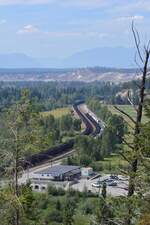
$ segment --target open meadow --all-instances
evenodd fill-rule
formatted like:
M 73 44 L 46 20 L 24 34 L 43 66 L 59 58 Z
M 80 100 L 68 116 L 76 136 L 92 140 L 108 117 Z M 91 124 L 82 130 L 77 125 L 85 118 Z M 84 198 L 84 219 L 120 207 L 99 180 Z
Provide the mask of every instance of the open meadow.
M 131 105 L 116 105 L 118 108 L 122 110 L 126 113 L 128 113 L 134 120 L 136 117 L 136 113 L 134 109 Z M 118 109 L 115 109 L 113 105 L 108 105 L 108 108 L 113 114 L 122 115 L 127 122 L 130 122 L 128 118 L 117 110 Z M 147 122 L 147 118 L 144 114 L 142 120 L 143 123 Z
M 45 116 L 53 115 L 55 118 L 59 118 L 65 115 L 71 114 L 71 108 L 69 107 L 64 107 L 62 108 L 58 108 L 50 111 L 42 112 L 42 115 Z

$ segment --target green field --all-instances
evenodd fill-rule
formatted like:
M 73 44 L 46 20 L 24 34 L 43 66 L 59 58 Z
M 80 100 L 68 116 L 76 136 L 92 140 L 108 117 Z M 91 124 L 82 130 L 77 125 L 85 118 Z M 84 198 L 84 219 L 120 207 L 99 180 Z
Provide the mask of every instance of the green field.
M 64 115 L 72 114 L 71 113 L 71 108 L 69 107 L 64 107 L 62 108 L 58 108 L 50 111 L 44 112 L 42 112 L 42 115 L 46 117 L 47 116 L 52 115 L 56 118 L 59 118 L 63 116 Z
M 132 106 L 130 105 L 116 105 L 118 108 L 122 110 L 126 113 L 128 113 L 134 120 L 136 117 L 136 113 Z M 108 108 L 113 114 L 122 115 L 127 122 L 131 122 L 126 116 L 121 113 L 116 109 L 115 109 L 113 105 L 108 105 Z M 143 117 L 142 121 L 143 123 L 147 122 L 147 118 L 144 114 Z
M 105 160 L 101 161 L 98 161 L 94 163 L 96 167 L 96 170 L 102 171 L 104 173 L 119 173 L 123 170 L 128 167 L 128 162 L 123 159 L 120 155 L 114 153 L 109 157 L 103 159 Z

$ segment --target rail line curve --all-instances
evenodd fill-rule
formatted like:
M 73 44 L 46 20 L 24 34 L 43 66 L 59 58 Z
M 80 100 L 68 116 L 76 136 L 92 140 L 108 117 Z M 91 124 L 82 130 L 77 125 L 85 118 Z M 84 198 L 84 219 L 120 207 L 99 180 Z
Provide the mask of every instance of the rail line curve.
M 70 151 L 73 147 L 75 142 L 75 139 L 72 139 L 66 142 L 50 148 L 42 152 L 34 154 L 31 156 L 26 158 L 25 162 L 22 166 L 26 169 L 40 164 L 46 161 L 52 159 L 50 158 L 55 157 Z M 101 129 L 100 125 L 96 122 L 92 116 L 87 113 L 85 114 L 80 111 L 78 106 L 82 103 L 77 103 L 73 105 L 73 108 L 76 112 L 82 121 L 85 125 L 85 130 L 80 134 L 83 135 L 91 135 L 94 137 L 98 135 L 100 133 Z M 93 128 L 94 125 L 95 129 L 95 131 Z M 93 126 L 92 125 L 93 123 Z

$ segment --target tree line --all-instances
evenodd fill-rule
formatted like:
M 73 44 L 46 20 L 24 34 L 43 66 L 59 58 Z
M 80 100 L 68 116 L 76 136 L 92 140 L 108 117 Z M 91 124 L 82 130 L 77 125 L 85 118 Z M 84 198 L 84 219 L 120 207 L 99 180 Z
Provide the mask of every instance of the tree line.
M 88 98 L 93 97 L 106 103 L 113 104 L 129 104 L 127 96 L 123 98 L 117 93 L 121 93 L 125 90 L 131 89 L 133 93 L 131 94 L 135 104 L 139 103 L 138 102 L 138 98 L 137 85 L 139 82 L 132 81 L 126 83 L 116 84 L 108 82 L 94 82 L 90 83 L 78 82 L 46 82 L 48 83 L 42 82 L 0 82 L 0 109 L 12 105 L 21 98 L 21 93 L 23 89 L 29 89 L 30 93 L 30 99 L 35 98 L 36 106 L 39 111 L 46 111 L 60 107 L 68 105 L 73 104 L 76 100 L 81 99 L 87 100 Z M 146 87 L 147 91 L 150 86 L 149 79 Z

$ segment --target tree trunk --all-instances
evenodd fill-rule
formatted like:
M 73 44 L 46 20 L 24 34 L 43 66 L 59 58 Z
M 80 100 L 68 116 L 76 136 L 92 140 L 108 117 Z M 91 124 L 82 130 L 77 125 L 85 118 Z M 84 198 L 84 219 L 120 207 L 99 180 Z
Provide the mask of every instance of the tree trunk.
M 15 172 L 14 177 L 15 175 L 14 180 L 16 181 L 14 181 L 15 183 L 14 188 L 14 192 L 16 196 L 17 199 L 19 196 L 19 187 L 18 180 L 19 164 L 19 154 L 18 139 L 18 135 L 16 135 L 16 145 L 15 160 L 15 167 L 14 165 Z M 19 219 L 20 221 L 20 213 L 18 205 L 16 205 L 15 212 L 15 224 L 13 225 L 18 225 L 20 224 Z
M 145 94 L 145 90 L 146 78 L 148 69 L 149 53 L 150 55 L 149 51 L 146 51 L 146 55 L 144 63 L 143 73 L 142 76 L 142 80 L 140 90 L 139 102 L 137 111 L 137 115 L 135 128 L 134 139 L 134 149 L 135 155 L 138 151 L 139 147 L 138 139 L 138 135 L 140 132 L 141 123 L 142 119 L 143 110 L 143 106 Z M 128 195 L 129 197 L 133 195 L 135 190 L 135 179 L 138 166 L 138 159 L 136 154 L 135 161 L 134 159 L 131 165 L 131 173 L 129 183 Z

